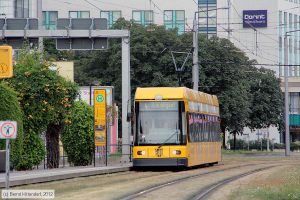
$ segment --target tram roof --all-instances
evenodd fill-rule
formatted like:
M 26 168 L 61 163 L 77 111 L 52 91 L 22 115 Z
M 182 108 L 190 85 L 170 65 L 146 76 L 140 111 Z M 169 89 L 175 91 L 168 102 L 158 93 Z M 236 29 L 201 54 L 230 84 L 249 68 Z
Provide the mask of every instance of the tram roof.
M 217 96 L 208 94 L 203 92 L 196 91 L 185 87 L 150 87 L 146 88 L 138 88 L 136 89 L 135 100 L 139 101 L 146 100 L 185 100 L 195 102 L 203 103 L 216 106 L 219 106 Z

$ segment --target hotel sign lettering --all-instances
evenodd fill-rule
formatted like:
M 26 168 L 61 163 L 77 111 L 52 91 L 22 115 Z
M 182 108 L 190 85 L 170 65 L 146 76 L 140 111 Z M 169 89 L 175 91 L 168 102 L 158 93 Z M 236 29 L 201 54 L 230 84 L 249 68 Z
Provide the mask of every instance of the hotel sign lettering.
M 267 27 L 267 10 L 244 10 L 243 13 L 243 28 L 260 28 Z

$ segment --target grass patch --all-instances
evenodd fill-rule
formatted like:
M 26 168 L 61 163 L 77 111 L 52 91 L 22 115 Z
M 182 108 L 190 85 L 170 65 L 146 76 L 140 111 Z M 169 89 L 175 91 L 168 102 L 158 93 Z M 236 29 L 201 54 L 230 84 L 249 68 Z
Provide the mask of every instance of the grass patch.
M 222 154 L 225 155 L 234 155 L 245 154 L 249 155 L 254 154 L 283 154 L 282 152 L 278 152 L 270 151 L 269 152 L 265 151 L 255 151 L 239 150 L 235 150 L 237 151 L 231 150 L 226 150 L 222 149 Z
M 248 188 L 242 188 L 237 191 L 233 192 L 229 199 L 238 200 L 248 200 L 252 199 L 259 200 L 298 200 L 300 199 L 300 167 L 292 166 L 283 171 L 278 171 L 270 176 L 264 180 L 256 180 L 255 183 L 250 183 Z

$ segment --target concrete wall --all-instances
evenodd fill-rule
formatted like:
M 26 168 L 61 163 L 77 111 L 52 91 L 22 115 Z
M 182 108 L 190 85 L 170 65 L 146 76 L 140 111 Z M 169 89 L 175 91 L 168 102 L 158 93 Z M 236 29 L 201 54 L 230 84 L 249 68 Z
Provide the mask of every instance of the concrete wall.
M 69 62 L 61 61 L 59 62 L 53 62 L 53 66 L 54 64 L 57 68 L 58 74 L 63 77 L 70 81 L 74 82 L 74 62 Z
M 5 17 L 9 18 L 13 18 L 14 16 L 14 4 L 12 0 L 0 0 L 0 18 L 5 18 Z

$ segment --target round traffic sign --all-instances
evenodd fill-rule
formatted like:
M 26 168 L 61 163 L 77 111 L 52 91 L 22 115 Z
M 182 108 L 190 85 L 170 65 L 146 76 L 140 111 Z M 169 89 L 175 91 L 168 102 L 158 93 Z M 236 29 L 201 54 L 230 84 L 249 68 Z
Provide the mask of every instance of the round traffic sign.
M 97 96 L 96 99 L 97 102 L 103 102 L 104 100 L 103 94 L 102 96 L 101 94 Z
M 15 138 L 16 136 L 17 130 L 16 126 L 13 122 L 7 121 L 8 122 L 4 122 L 1 127 L 0 130 L 1 135 L 5 138 Z

